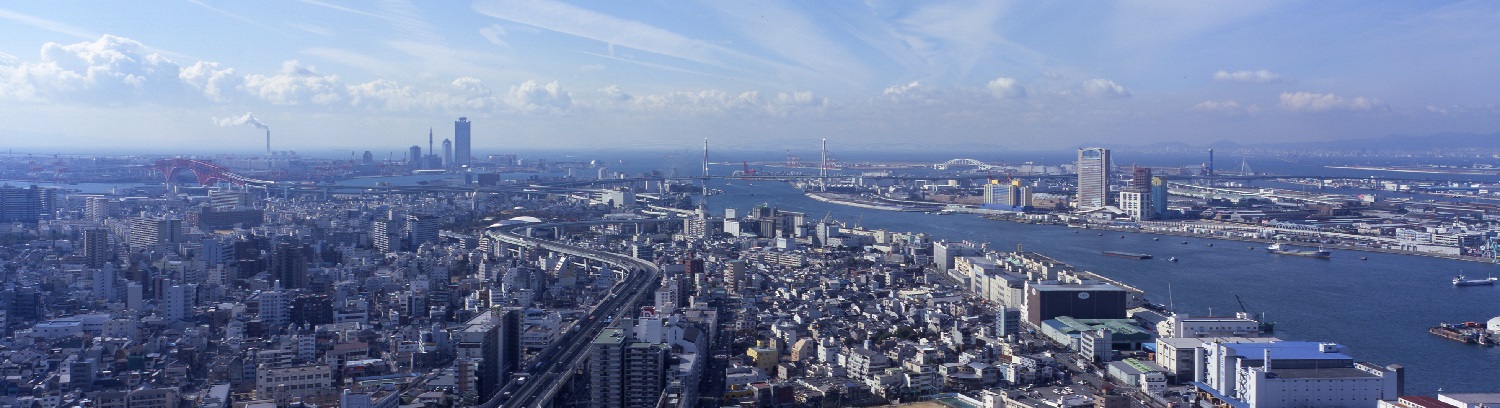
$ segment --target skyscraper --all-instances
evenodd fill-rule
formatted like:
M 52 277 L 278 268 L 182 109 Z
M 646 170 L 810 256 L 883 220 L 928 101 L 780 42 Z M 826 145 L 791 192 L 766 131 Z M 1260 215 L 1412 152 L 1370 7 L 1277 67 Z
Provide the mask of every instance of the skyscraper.
M 454 167 L 453 145 L 451 140 L 447 139 L 442 141 L 442 168 L 449 168 Z
M 453 162 L 455 166 L 465 166 L 470 164 L 471 154 L 471 124 L 466 117 L 460 117 L 455 123 L 454 150 L 454 160 Z
M 86 229 L 82 233 L 82 254 L 85 261 L 85 265 L 91 268 L 99 268 L 104 266 L 108 262 L 113 261 L 113 253 L 109 250 L 108 241 L 108 230 L 101 228 Z
M 1079 148 L 1076 167 L 1078 175 L 1076 209 L 1083 211 L 1095 209 L 1108 205 L 1108 195 L 1109 173 L 1111 165 L 1109 149 L 1099 148 Z
M 1151 178 L 1151 196 L 1152 208 L 1157 218 L 1165 218 L 1167 209 L 1168 197 L 1169 193 L 1168 184 L 1165 178 L 1158 176 Z
M 616 408 L 655 407 L 666 384 L 665 377 L 666 359 L 669 354 L 669 347 L 665 344 L 644 342 L 636 339 L 631 328 L 610 327 L 603 330 L 590 345 L 589 373 L 590 377 L 590 407 L 601 408 Z
M 408 163 L 408 167 L 412 169 L 422 169 L 422 164 L 421 150 L 420 146 L 414 145 L 409 148 Z

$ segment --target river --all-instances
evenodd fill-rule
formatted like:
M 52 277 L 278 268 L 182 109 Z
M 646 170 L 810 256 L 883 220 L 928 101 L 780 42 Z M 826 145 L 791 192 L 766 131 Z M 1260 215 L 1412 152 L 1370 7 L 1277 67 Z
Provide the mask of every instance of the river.
M 1020 244 L 1026 248 L 1139 288 L 1155 303 L 1173 303 L 1180 312 L 1223 315 L 1240 311 L 1234 295 L 1239 295 L 1248 309 L 1277 323 L 1277 336 L 1289 340 L 1325 341 L 1343 344 L 1356 359 L 1379 364 L 1401 364 L 1407 368 L 1407 393 L 1431 395 L 1437 392 L 1494 392 L 1500 385 L 1500 348 L 1481 348 L 1429 335 L 1426 328 L 1439 322 L 1485 321 L 1500 314 L 1500 287 L 1453 287 L 1449 280 L 1461 271 L 1475 278 L 1500 271 L 1500 267 L 1469 262 L 1378 253 L 1336 251 L 1331 260 L 1266 254 L 1264 244 L 1159 235 L 1097 231 L 989 220 L 970 215 L 939 215 L 861 209 L 814 201 L 786 183 L 731 181 L 714 185 L 725 193 L 709 198 L 716 215 L 726 207 L 746 210 L 763 203 L 787 210 L 803 212 L 815 220 L 830 214 L 833 218 L 869 228 L 926 233 L 937 240 L 969 240 L 989 243 L 992 248 L 1008 251 Z M 1138 260 L 1100 255 L 1105 249 L 1153 254 L 1155 260 Z M 1164 260 L 1176 256 L 1179 263 Z

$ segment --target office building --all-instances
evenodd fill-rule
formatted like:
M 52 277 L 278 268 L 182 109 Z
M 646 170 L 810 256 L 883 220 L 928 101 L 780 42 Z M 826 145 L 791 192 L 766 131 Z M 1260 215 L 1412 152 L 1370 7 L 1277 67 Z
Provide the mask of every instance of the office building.
M 172 322 L 184 320 L 191 315 L 192 310 L 196 303 L 197 289 L 197 284 L 171 284 L 163 288 L 161 307 L 162 317 L 168 321 Z
M 256 398 L 276 401 L 277 406 L 290 406 L 293 400 L 299 400 L 310 403 L 331 402 L 339 395 L 339 389 L 333 385 L 332 371 L 326 363 L 300 366 L 280 367 L 261 366 L 256 371 Z
M 1025 313 L 1029 322 L 1034 325 L 1040 325 L 1042 321 L 1054 319 L 1061 316 L 1068 316 L 1077 319 L 1124 319 L 1126 315 L 1127 294 L 1125 290 L 1110 284 L 1035 284 L 1028 282 L 1025 288 L 1026 294 Z
M 666 387 L 666 363 L 669 347 L 663 344 L 636 341 L 631 330 L 615 327 L 603 329 L 590 346 L 589 374 L 590 378 L 590 408 L 643 408 L 656 407 L 662 392 Z
M 1030 186 L 1022 185 L 1018 179 L 1003 184 L 994 179 L 984 186 L 984 206 L 1010 210 L 1021 210 L 1031 205 L 1032 195 L 1032 190 Z
M 1165 178 L 1159 176 L 1151 178 L 1150 194 L 1151 196 L 1152 209 L 1155 213 L 1157 219 L 1166 218 L 1169 191 L 1169 187 Z
M 455 123 L 454 150 L 454 164 L 459 167 L 469 165 L 472 157 L 471 148 L 471 122 L 465 117 L 460 117 Z
M 456 349 L 459 359 L 478 360 L 477 372 L 474 379 L 478 395 L 478 401 L 487 401 L 493 397 L 509 382 L 516 372 L 520 371 L 523 357 L 521 335 L 522 310 L 516 309 L 505 309 L 488 311 L 468 321 L 460 336 Z
M 130 246 L 136 249 L 146 248 L 157 245 L 180 243 L 182 235 L 181 220 L 171 219 L 142 218 L 131 219 L 130 226 Z
M 1156 213 L 1151 206 L 1152 202 L 1147 192 L 1133 191 L 1121 191 L 1118 195 L 1117 206 L 1128 215 L 1131 220 L 1148 220 L 1156 218 Z
M 1383 367 L 1354 360 L 1343 352 L 1339 344 L 1295 341 L 1282 342 L 1205 343 L 1203 349 L 1205 369 L 1200 375 L 1203 380 L 1192 383 L 1198 389 L 1233 406 L 1256 407 L 1367 407 L 1376 406 L 1381 400 L 1396 400 L 1403 385 L 1404 368 L 1395 365 Z
M 1076 208 L 1081 211 L 1086 211 L 1108 206 L 1108 187 L 1110 179 L 1109 171 L 1111 167 L 1110 150 L 1101 148 L 1079 148 L 1076 166 L 1078 178 L 1077 183 Z
M 1152 170 L 1147 167 L 1134 167 L 1132 177 L 1129 186 L 1129 190 L 1143 192 L 1149 191 L 1152 177 Z
M 413 214 L 409 214 L 406 218 L 406 237 L 411 249 L 415 250 L 423 244 L 428 243 L 436 242 L 438 238 L 439 219 L 432 216 Z
M 85 202 L 84 215 L 86 219 L 93 221 L 103 221 L 108 218 L 113 217 L 117 209 L 117 203 L 108 197 L 88 197 Z
M 55 189 L 42 188 L 34 185 L 27 188 L 14 187 L 6 185 L 0 187 L 0 222 L 18 222 L 32 224 L 43 218 L 43 214 L 49 214 L 53 211 L 57 198 L 57 193 Z
M 308 268 L 308 257 L 303 246 L 293 241 L 281 241 L 276 243 L 270 255 L 270 274 L 272 279 L 280 284 L 280 288 L 294 289 L 306 287 L 308 282 L 307 272 Z
M 109 231 L 101 228 L 93 228 L 82 231 L 81 250 L 85 265 L 90 268 L 99 268 L 112 261 L 114 257 L 112 252 L 109 247 Z
M 107 302 L 113 302 L 117 299 L 115 287 L 117 275 L 113 265 L 103 265 L 105 266 L 93 272 L 92 289 L 93 295 L 100 300 Z
M 442 142 L 442 168 L 450 168 L 454 167 L 454 160 L 453 145 L 452 141 L 448 139 L 444 139 Z
M 421 169 L 423 161 L 421 151 L 421 147 L 413 144 L 408 151 L 407 164 L 408 168 L 415 170 L 416 169 Z

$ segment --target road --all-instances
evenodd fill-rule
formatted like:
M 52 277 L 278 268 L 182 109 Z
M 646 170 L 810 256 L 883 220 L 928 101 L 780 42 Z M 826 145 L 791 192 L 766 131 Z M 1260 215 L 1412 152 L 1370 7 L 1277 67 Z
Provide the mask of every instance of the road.
M 525 381 L 512 381 L 482 406 L 486 408 L 501 407 L 532 407 L 551 399 L 566 383 L 566 379 L 578 365 L 587 360 L 588 346 L 601 330 L 613 319 L 628 317 L 634 313 L 634 306 L 640 303 L 646 294 L 654 292 L 659 283 L 660 270 L 655 264 L 623 255 L 532 238 L 511 232 L 529 227 L 547 228 L 575 223 L 553 223 L 549 224 L 524 224 L 491 229 L 485 233 L 510 245 L 524 245 L 588 258 L 629 271 L 626 277 L 608 295 L 557 341 L 550 345 L 518 371 L 530 374 Z M 630 223 L 635 220 L 624 220 L 619 223 Z

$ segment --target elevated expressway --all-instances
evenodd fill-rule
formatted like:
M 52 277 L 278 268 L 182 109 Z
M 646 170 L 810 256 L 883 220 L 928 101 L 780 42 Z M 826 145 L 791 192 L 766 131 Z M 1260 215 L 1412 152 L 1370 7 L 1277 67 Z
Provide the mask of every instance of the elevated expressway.
M 630 316 L 641 302 L 659 286 L 660 268 L 651 262 L 619 254 L 575 246 L 528 236 L 524 232 L 538 229 L 588 225 L 668 223 L 681 223 L 682 219 L 662 218 L 639 220 L 602 220 L 548 223 L 528 223 L 488 228 L 485 234 L 503 244 L 553 252 L 590 259 L 624 270 L 624 279 L 615 285 L 607 295 L 555 342 L 549 345 L 534 358 L 517 369 L 517 378 L 525 374 L 525 380 L 511 380 L 494 396 L 479 406 L 486 408 L 547 406 L 568 383 L 570 378 L 582 364 L 586 364 L 589 353 L 588 346 L 603 328 L 608 327 L 606 321 Z

